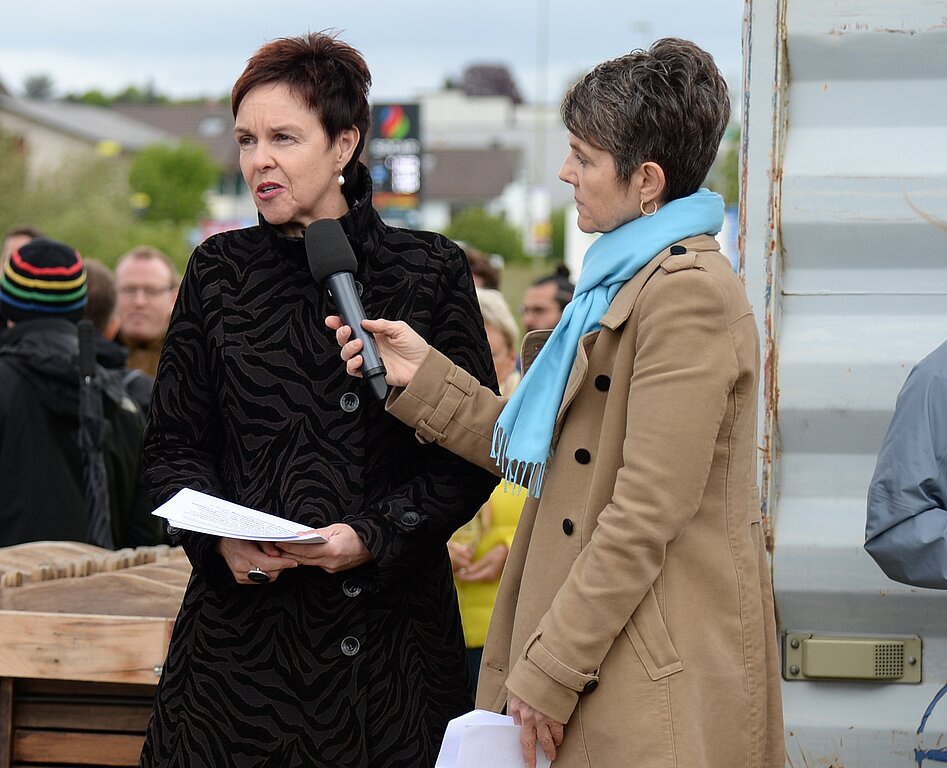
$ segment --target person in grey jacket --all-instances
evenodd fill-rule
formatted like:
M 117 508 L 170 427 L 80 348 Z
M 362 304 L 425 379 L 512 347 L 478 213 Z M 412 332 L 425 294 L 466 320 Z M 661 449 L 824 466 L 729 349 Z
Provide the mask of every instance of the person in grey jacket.
M 887 575 L 895 581 L 922 587 L 947 589 L 947 342 L 914 366 L 899 394 L 893 416 L 880 450 L 868 494 L 865 548 Z

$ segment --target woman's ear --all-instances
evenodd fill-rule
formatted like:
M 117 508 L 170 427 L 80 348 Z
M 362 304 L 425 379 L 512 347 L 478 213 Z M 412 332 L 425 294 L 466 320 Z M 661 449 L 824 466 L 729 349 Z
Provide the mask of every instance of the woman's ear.
M 355 126 L 342 130 L 339 134 L 336 141 L 338 146 L 340 167 L 345 168 L 350 161 L 360 138 L 360 132 Z
M 643 204 L 649 204 L 653 201 L 657 204 L 662 204 L 667 185 L 664 171 L 660 165 L 652 161 L 645 161 L 639 168 L 641 183 L 639 189 L 639 193 Z

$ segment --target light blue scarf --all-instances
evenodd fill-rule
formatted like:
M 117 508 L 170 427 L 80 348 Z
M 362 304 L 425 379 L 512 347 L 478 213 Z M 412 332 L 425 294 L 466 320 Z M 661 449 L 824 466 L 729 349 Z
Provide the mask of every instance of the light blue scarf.
M 670 245 L 688 237 L 719 232 L 723 223 L 724 203 L 720 196 L 704 188 L 689 196 L 677 199 L 663 206 L 652 216 L 642 216 L 598 237 L 585 254 L 574 298 L 566 307 L 561 319 L 498 418 L 494 431 L 491 454 L 507 481 L 521 485 L 527 482 L 530 495 L 539 497 L 556 419 L 581 336 L 601 327 L 600 320 L 620 288 L 659 253 Z

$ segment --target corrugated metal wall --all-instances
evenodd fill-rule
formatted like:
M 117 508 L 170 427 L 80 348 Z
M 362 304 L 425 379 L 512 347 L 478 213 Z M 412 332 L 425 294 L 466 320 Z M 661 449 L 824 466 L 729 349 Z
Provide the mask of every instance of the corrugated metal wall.
M 947 339 L 947 232 L 926 221 L 919 210 L 947 222 L 947 2 L 928 0 L 748 0 L 745 37 L 744 170 L 741 253 L 748 289 L 760 324 L 766 369 L 760 422 L 765 503 L 774 535 L 773 565 L 780 630 L 881 634 L 920 634 L 924 639 L 922 686 L 784 682 L 789 766 L 914 766 L 916 744 L 931 744 L 947 730 L 947 696 L 931 716 L 924 736 L 915 736 L 924 711 L 947 680 L 947 593 L 910 588 L 888 581 L 863 550 L 866 490 L 897 393 L 912 365 Z

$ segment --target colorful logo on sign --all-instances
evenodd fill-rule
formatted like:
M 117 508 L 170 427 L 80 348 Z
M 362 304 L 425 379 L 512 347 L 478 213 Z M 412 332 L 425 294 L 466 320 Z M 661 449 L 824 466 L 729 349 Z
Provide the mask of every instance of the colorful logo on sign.
M 399 140 L 405 138 L 408 134 L 411 128 L 411 123 L 404 110 L 401 106 L 395 105 L 385 107 L 381 110 L 380 121 L 380 133 L 382 138 Z

